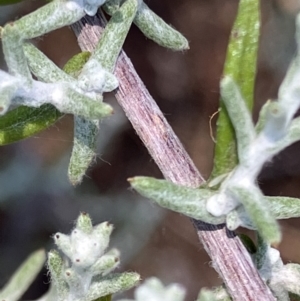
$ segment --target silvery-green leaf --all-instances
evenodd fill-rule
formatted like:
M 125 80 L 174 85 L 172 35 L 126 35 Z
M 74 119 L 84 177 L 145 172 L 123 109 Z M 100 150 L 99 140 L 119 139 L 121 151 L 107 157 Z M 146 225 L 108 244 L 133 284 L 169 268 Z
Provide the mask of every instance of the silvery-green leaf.
M 93 230 L 93 227 L 91 218 L 90 218 L 89 214 L 85 213 L 86 212 L 81 212 L 79 216 L 76 221 L 76 228 L 82 231 L 87 234 L 91 234 Z
M 108 295 L 127 290 L 137 285 L 140 280 L 140 276 L 136 273 L 130 272 L 132 273 L 111 274 L 107 276 L 103 277 L 95 277 L 95 281 L 93 281 L 90 287 L 87 296 L 81 301 L 91 301 L 95 300 L 100 297 Z
M 74 138 L 73 147 L 68 170 L 68 174 L 70 182 L 74 185 L 80 184 L 84 176 L 88 167 L 92 164 L 96 155 L 96 140 L 99 129 L 99 120 L 89 120 L 75 115 L 74 120 Z
M 276 219 L 284 219 L 300 217 L 300 199 L 296 198 L 286 197 L 281 197 L 277 196 L 279 197 L 265 197 L 268 201 L 269 202 L 269 206 L 273 215 L 274 215 Z
M 189 49 L 189 45 L 187 39 L 180 33 L 174 29 L 153 12 L 144 2 L 142 2 L 134 20 L 134 22 L 137 26 L 143 33 L 147 37 L 163 47 L 169 48 L 176 51 Z
M 39 250 L 30 255 L 27 259 L 18 269 L 13 275 L 9 281 L 5 286 L 0 292 L 0 299 L 7 301 L 17 301 L 24 293 L 35 279 L 37 275 L 40 271 L 44 264 L 46 258 L 44 250 Z
M 99 259 L 91 268 L 93 276 L 94 275 L 106 275 L 110 272 L 112 271 L 119 266 L 120 262 L 120 252 L 116 249 L 111 249 L 111 250 L 99 258 Z
M 249 189 L 241 187 L 233 187 L 228 188 L 232 195 L 236 197 L 244 206 L 246 211 L 250 217 L 260 234 L 267 242 L 272 243 L 279 243 L 281 239 L 281 233 L 278 225 L 275 219 L 270 210 L 268 203 L 265 202 L 262 194 L 258 188 L 254 186 Z
M 66 1 L 52 1 L 39 8 L 33 12 L 13 22 L 7 24 L 2 31 L 2 44 L 4 56 L 11 74 L 18 76 L 20 75 L 30 83 L 32 79 L 27 63 L 27 59 L 23 50 L 23 43 L 27 40 L 38 37 L 46 33 L 65 26 L 72 24 L 81 19 L 84 15 L 84 11 L 77 6 L 73 6 L 70 10 L 70 2 Z M 33 24 L 37 24 L 37 26 L 32 26 Z
M 14 98 L 15 104 L 35 107 L 39 107 L 44 104 L 49 103 L 53 104 L 60 112 L 73 114 L 85 117 L 91 119 L 99 119 L 111 115 L 113 111 L 110 105 L 104 103 L 93 99 L 80 92 L 70 84 L 64 83 L 46 83 L 35 81 L 33 81 L 32 91 L 23 90 L 19 90 L 19 95 Z
M 48 254 L 47 266 L 51 274 L 51 281 L 57 293 L 58 300 L 61 301 L 68 295 L 69 289 L 68 285 L 64 279 L 63 274 L 65 270 L 64 262 L 57 250 L 51 250 Z
M 247 159 L 249 146 L 255 137 L 255 133 L 251 115 L 249 110 L 246 105 L 238 86 L 230 76 L 225 76 L 221 81 L 221 89 L 220 93 L 227 110 L 229 116 L 233 126 L 235 130 L 236 139 L 238 151 L 238 155 L 240 163 L 242 163 Z
M 106 71 L 113 72 L 116 61 L 121 50 L 123 46 L 124 42 L 134 18 L 137 11 L 138 4 L 137 0 L 127 0 L 120 8 L 117 12 L 113 14 L 105 28 L 104 32 L 91 57 L 90 60 L 95 60 L 99 62 Z M 83 68 L 83 72 L 88 72 L 87 66 Z
M 141 30 L 146 37 L 152 40 L 156 43 L 163 47 L 169 48 L 176 51 L 185 50 L 189 49 L 189 45 L 187 39 L 180 33 L 165 22 L 158 16 L 157 16 L 142 0 L 134 20 L 135 25 Z M 121 0 L 114 0 L 106 3 L 104 6 L 105 11 L 112 16 L 119 8 Z
M 206 189 L 197 189 L 179 186 L 165 180 L 160 180 L 148 177 L 135 177 L 130 179 L 129 180 L 131 186 L 142 195 L 151 199 L 161 206 L 174 211 L 205 222 L 213 224 L 222 224 L 225 220 L 225 216 L 215 217 L 206 211 L 206 200 L 216 193 Z
M 72 58 L 67 62 L 66 67 L 67 65 L 67 70 L 63 70 L 53 63 L 49 58 L 33 45 L 30 43 L 24 43 L 23 48 L 31 72 L 36 76 L 38 80 L 49 83 L 60 81 L 65 82 L 71 83 L 75 83 L 75 79 L 73 78 L 71 73 L 73 72 L 74 68 L 70 68 L 71 61 L 77 61 L 77 57 Z M 81 67 L 82 69 L 82 64 Z
M 120 8 L 121 2 L 124 0 L 109 0 L 111 1 L 106 1 L 102 7 L 105 11 L 105 12 L 111 16 Z
M 78 78 L 80 81 L 91 84 L 89 79 L 97 79 L 95 86 L 99 85 L 100 72 L 102 75 L 101 87 L 97 87 L 104 91 L 111 91 L 117 87 L 118 82 L 114 75 L 110 73 L 114 68 L 118 56 L 128 32 L 137 9 L 137 4 L 136 0 L 130 0 L 123 4 L 119 11 L 110 19 L 100 40 L 94 52 L 85 64 Z M 95 158 L 96 152 L 96 140 L 99 129 L 99 124 L 98 120 L 86 120 L 85 118 L 75 117 L 74 143 L 68 171 L 70 181 L 74 185 L 80 184 L 88 168 Z

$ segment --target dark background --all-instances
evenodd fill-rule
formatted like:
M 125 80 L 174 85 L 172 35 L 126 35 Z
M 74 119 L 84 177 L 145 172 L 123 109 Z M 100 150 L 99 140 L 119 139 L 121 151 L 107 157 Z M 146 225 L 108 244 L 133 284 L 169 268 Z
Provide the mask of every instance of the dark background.
M 122 264 L 119 270 L 138 271 L 143 279 L 157 275 L 165 284 L 176 282 L 183 284 L 188 290 L 186 301 L 193 301 L 203 286 L 211 287 L 221 283 L 200 243 L 188 218 L 159 208 L 148 200 L 142 198 L 128 188 L 127 178 L 136 175 L 162 176 L 114 99 L 108 94 L 105 100 L 113 105 L 116 113 L 102 122 L 98 141 L 98 158 L 81 185 L 75 188 L 70 185 L 67 178 L 67 168 L 72 146 L 73 121 L 71 116 L 65 116 L 49 129 L 29 139 L 0 148 L 0 287 L 5 284 L 13 272 L 30 253 L 38 248 L 52 249 L 51 235 L 58 231 L 68 233 L 80 211 L 89 212 L 95 223 L 107 220 L 115 225 L 111 245 L 120 248 Z M 205 178 L 210 175 L 214 144 L 209 134 L 209 118 L 218 108 L 219 90 L 218 86 L 224 62 L 228 38 L 237 8 L 238 0 L 151 0 L 146 2 L 153 10 L 185 35 L 190 43 L 190 51 L 176 53 L 160 47 L 144 37 L 137 28 L 133 27 L 126 41 L 124 48 L 147 87 Z M 294 17 L 300 7 L 299 1 L 280 1 L 262 0 L 262 27 L 255 98 L 256 102 L 254 113 L 255 120 L 260 107 L 267 99 L 276 98 L 278 88 L 296 48 L 294 37 Z M 299 142 L 275 157 L 263 170 L 259 182 L 265 194 L 300 197 L 300 167 Z M 70 28 L 63 28 L 39 38 L 33 42 L 61 68 L 71 56 L 79 52 L 75 38 Z M 282 222 L 283 240 L 279 248 L 285 261 L 300 262 L 298 219 Z M 25 15 L 42 5 L 43 1 L 27 1 L 17 5 L 0 7 L 0 25 Z M 35 299 L 46 289 L 49 281 L 44 269 L 40 277 L 23 299 Z M 6 69 L 2 54 L 0 54 L 1 69 Z

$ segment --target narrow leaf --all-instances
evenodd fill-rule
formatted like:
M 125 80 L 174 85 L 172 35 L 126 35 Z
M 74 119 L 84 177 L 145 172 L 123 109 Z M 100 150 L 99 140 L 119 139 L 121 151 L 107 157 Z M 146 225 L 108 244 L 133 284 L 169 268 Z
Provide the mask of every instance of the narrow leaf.
M 136 273 L 131 273 L 127 272 L 125 273 L 115 274 L 111 274 L 105 277 L 99 277 L 99 281 L 96 276 L 94 280 L 90 287 L 87 296 L 83 299 L 86 301 L 93 301 L 101 297 L 120 292 L 127 290 L 137 285 L 140 280 L 140 276 Z
M 134 20 L 134 22 L 137 26 L 143 33 L 146 37 L 152 40 L 156 43 L 163 47 L 169 48 L 176 51 L 185 50 L 189 49 L 189 45 L 187 39 L 180 33 L 169 25 L 158 16 L 143 2 L 142 2 L 140 7 Z
M 300 199 L 296 198 L 286 197 L 265 197 L 266 199 L 269 203 L 269 208 L 270 208 L 273 215 L 277 219 L 282 219 L 295 218 L 300 217 Z
M 91 270 L 94 276 L 95 275 L 106 275 L 112 271 L 117 268 L 120 263 L 119 255 L 120 256 L 118 249 L 112 249 L 107 253 L 100 257 L 94 265 L 92 266 Z
M 73 77 L 72 70 L 69 66 L 73 61 L 77 59 L 77 55 L 71 58 L 66 64 L 67 69 L 63 71 L 56 65 L 43 53 L 36 47 L 30 43 L 25 43 L 23 46 L 24 53 L 25 53 L 30 70 L 35 76 L 39 80 L 47 83 L 51 83 L 61 81 L 70 83 L 71 82 L 75 82 L 75 79 Z
M 242 162 L 246 159 L 248 159 L 244 156 L 248 156 L 248 148 L 250 144 L 255 138 L 255 133 L 251 115 L 241 94 L 241 92 L 238 86 L 230 76 L 225 76 L 221 81 L 221 96 L 226 107 L 227 111 L 235 131 L 238 153 L 239 161 Z
M 49 104 L 45 104 L 38 108 L 34 108 L 25 106 L 21 106 L 6 113 L 6 115 L 0 117 L 0 145 L 3 145 L 15 142 L 32 136 L 39 132 L 44 130 L 52 125 L 60 118 L 64 115 L 58 111 L 55 107 Z M 74 80 L 60 69 L 52 62 L 40 51 L 30 43 L 25 43 L 23 47 L 31 70 L 39 79 L 48 82 L 62 80 L 66 82 L 70 82 Z M 77 57 L 70 59 L 66 66 L 66 72 L 74 73 L 74 61 L 78 61 Z M 85 62 L 86 62 L 88 54 L 84 53 L 85 57 Z M 48 68 L 44 68 L 46 63 Z M 83 54 L 79 57 L 82 58 Z
M 241 0 L 239 3 L 238 13 L 231 33 L 223 74 L 231 77 L 239 87 L 242 95 L 250 112 L 252 111 L 253 104 L 257 54 L 259 37 L 260 17 L 259 0 Z M 221 111 L 217 123 L 217 141 L 215 149 L 214 168 L 212 173 L 212 177 L 228 172 L 234 168 L 238 161 L 235 140 L 234 130 L 223 102 L 221 102 Z
M 107 14 L 111 16 L 120 8 L 121 2 L 123 0 L 112 0 L 105 2 L 102 7 Z
M 0 300 L 11 301 L 17 301 L 24 293 L 27 290 L 38 274 L 43 266 L 46 258 L 44 250 L 39 250 L 30 255 L 28 259 L 22 264 L 14 274 L 7 284 L 0 293 Z
M 279 243 L 281 239 L 281 233 L 278 225 L 274 217 L 270 211 L 268 204 L 264 200 L 264 198 L 260 191 L 257 187 L 253 186 L 251 189 L 247 188 L 237 187 L 230 187 L 229 190 L 235 198 L 236 197 L 244 206 L 246 211 L 249 215 L 253 223 L 256 227 L 262 238 L 271 244 L 274 243 Z
M 96 154 L 96 140 L 99 128 L 99 120 L 89 120 L 85 118 L 77 116 L 74 116 L 74 138 L 72 152 L 68 169 L 68 174 L 70 182 L 75 186 L 81 182 L 85 174 L 87 169 L 91 164 Z M 76 55 L 69 60 L 64 67 L 64 71 L 73 76 L 77 77 L 85 64 L 92 54 L 88 52 L 83 52 Z
M 156 43 L 163 47 L 171 49 L 175 51 L 180 51 L 189 49 L 189 45 L 187 40 L 181 33 L 174 29 L 163 20 L 157 15 L 142 1 L 134 19 L 134 23 L 142 32 L 146 37 L 152 40 Z M 104 5 L 104 9 L 109 15 L 113 15 L 119 8 L 120 0 L 114 0 L 110 1 Z
M 54 286 L 56 293 L 57 291 L 58 300 L 64 300 L 64 298 L 68 295 L 69 289 L 68 285 L 65 280 L 63 274 L 65 269 L 64 266 L 64 262 L 60 255 L 58 251 L 54 250 L 51 250 L 48 254 L 48 258 L 47 262 L 48 268 L 51 274 L 51 280 L 53 286 Z
M 72 153 L 70 160 L 68 171 L 69 180 L 74 186 L 81 183 L 84 176 L 88 167 L 90 166 L 94 159 L 96 154 L 96 140 L 98 132 L 98 126 L 99 122 L 98 120 L 92 121 L 87 120 L 84 118 L 74 116 L 74 139 Z
M 197 189 L 180 186 L 171 183 L 165 180 L 158 180 L 154 178 L 146 177 L 135 177 L 128 180 L 133 188 L 142 195 L 151 199 L 161 206 L 174 211 L 205 222 L 213 224 L 220 224 L 225 222 L 225 216 L 215 217 L 206 211 L 206 201 L 215 193 L 206 189 Z
M 58 111 L 54 106 L 47 104 L 37 108 L 32 108 L 24 106 L 21 106 L 16 109 L 10 111 L 5 115 L 0 118 L 0 145 L 9 144 L 30 137 L 54 124 L 63 114 Z
M 92 55 L 90 60 L 95 59 L 109 72 L 113 72 L 115 64 L 131 25 L 136 14 L 138 4 L 136 0 L 127 0 L 120 8 L 111 18 L 106 26 L 103 34 Z M 89 61 L 83 71 L 84 72 L 86 67 L 88 69 Z
M 136 0 L 130 0 L 123 4 L 119 11 L 111 18 L 107 25 L 99 43 L 94 52 L 82 69 L 82 71 L 78 78 L 94 77 L 98 75 L 91 75 L 90 72 L 94 70 L 92 66 L 95 59 L 101 67 L 110 72 L 113 72 L 115 64 L 135 15 L 137 8 L 137 4 Z M 99 120 L 89 120 L 79 117 L 74 117 L 74 143 L 68 171 L 70 182 L 74 185 L 80 184 L 86 172 L 86 171 L 93 161 L 96 154 L 96 141 L 99 128 Z M 74 70 L 79 69 L 80 64 L 73 65 L 69 64 L 67 67 L 72 70 L 72 74 L 74 74 Z

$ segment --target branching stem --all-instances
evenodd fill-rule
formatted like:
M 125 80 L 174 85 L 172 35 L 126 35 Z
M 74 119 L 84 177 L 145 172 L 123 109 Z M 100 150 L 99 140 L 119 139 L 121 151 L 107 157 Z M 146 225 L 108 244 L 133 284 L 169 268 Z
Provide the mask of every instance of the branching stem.
M 165 178 L 177 184 L 192 187 L 198 187 L 204 180 L 180 142 L 169 124 L 137 74 L 130 60 L 122 50 L 116 65 L 115 74 L 119 80 L 120 84 L 115 96 L 134 128 L 163 174 Z M 213 261 L 213 265 L 223 279 L 230 294 L 234 300 L 245 301 L 261 300 L 270 301 L 276 300 L 266 285 L 261 279 L 247 251 L 240 240 L 234 233 L 227 230 L 224 225 L 214 226 L 193 219 L 192 221 L 197 230 L 198 236 L 205 249 Z M 77 36 L 79 45 L 83 51 L 92 51 L 97 43 L 105 25 L 105 18 L 99 14 L 94 17 L 84 17 L 81 21 L 71 26 Z

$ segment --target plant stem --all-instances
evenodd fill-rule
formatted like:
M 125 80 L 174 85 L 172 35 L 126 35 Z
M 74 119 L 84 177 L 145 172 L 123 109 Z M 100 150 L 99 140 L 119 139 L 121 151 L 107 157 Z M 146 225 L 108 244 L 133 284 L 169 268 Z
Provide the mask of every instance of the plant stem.
M 118 59 L 115 70 L 115 74 L 119 80 L 120 84 L 115 96 L 134 128 L 163 174 L 165 178 L 177 184 L 198 188 L 204 180 L 163 115 L 136 72 L 130 60 L 122 50 Z M 200 221 L 192 220 L 200 240 L 206 250 L 213 261 L 213 266 L 223 279 L 229 293 L 234 300 L 244 301 L 263 300 L 276 300 L 266 285 L 261 279 L 247 251 L 235 233 L 228 231 L 224 225 L 213 226 Z M 77 37 L 79 45 L 83 51 L 93 51 L 100 37 L 106 22 L 104 16 L 99 14 L 94 17 L 86 17 L 72 26 Z

